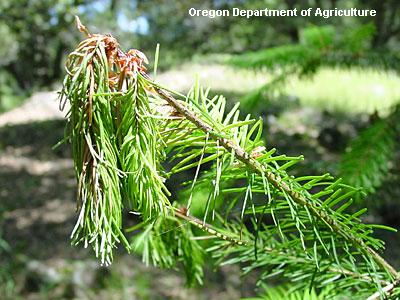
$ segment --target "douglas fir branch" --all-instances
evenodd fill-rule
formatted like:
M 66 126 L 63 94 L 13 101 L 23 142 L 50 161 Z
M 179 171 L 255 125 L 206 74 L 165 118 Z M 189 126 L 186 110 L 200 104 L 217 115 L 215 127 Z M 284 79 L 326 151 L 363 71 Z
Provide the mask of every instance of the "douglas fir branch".
M 70 105 L 65 140 L 71 144 L 78 186 L 77 201 L 78 217 L 71 235 L 73 244 L 90 246 L 102 264 L 111 264 L 115 248 L 121 243 L 129 251 L 141 252 L 145 263 L 168 268 L 183 267 L 189 284 L 202 283 L 204 262 L 206 257 L 217 265 L 236 264 L 243 266 L 245 274 L 257 269 L 261 283 L 273 278 L 291 282 L 295 289 L 307 290 L 311 287 L 323 291 L 328 298 L 357 296 L 361 299 L 391 296 L 398 294 L 399 274 L 380 254 L 385 244 L 373 235 L 375 229 L 392 229 L 381 225 L 363 223 L 360 217 L 366 210 L 352 210 L 353 199 L 360 191 L 327 174 L 296 177 L 288 172 L 303 160 L 302 156 L 275 155 L 275 149 L 266 149 L 263 140 L 263 121 L 248 115 L 242 119 L 238 104 L 226 111 L 227 101 L 223 96 L 208 97 L 208 90 L 196 83 L 186 96 L 158 84 L 151 79 L 146 70 L 147 57 L 141 52 L 134 49 L 123 51 L 118 41 L 110 35 L 92 34 L 77 20 L 79 30 L 87 36 L 69 56 L 66 65 L 66 74 L 60 95 L 62 108 L 67 100 Z M 191 181 L 184 183 L 189 193 L 184 199 L 174 199 L 165 185 L 170 176 L 192 169 L 194 175 Z M 194 191 L 200 188 L 208 193 L 201 215 L 196 217 L 191 214 Z M 137 224 L 127 228 L 127 222 Z M 123 210 L 134 213 L 125 215 Z

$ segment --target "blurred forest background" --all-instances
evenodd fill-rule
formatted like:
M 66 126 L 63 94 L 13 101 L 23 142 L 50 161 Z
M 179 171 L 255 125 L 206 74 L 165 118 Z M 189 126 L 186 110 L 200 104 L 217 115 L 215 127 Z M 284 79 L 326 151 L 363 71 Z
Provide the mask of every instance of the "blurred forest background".
M 204 287 L 188 288 L 179 272 L 158 270 L 141 265 L 140 256 L 121 254 L 110 268 L 101 268 L 88 250 L 69 246 L 69 235 L 75 220 L 75 180 L 68 146 L 51 149 L 63 136 L 64 125 L 63 114 L 57 111 L 56 90 L 60 88 L 67 52 L 72 51 L 82 37 L 75 28 L 74 15 L 78 15 L 92 32 L 110 33 L 117 37 L 124 49 L 137 48 L 148 55 L 151 70 L 157 43 L 161 44 L 157 80 L 181 92 L 187 92 L 197 75 L 203 84 L 211 87 L 213 94 L 224 94 L 231 105 L 241 101 L 243 112 L 263 117 L 266 125 L 265 136 L 266 146 L 290 155 L 304 154 L 306 159 L 298 173 L 332 173 L 361 188 L 357 200 L 359 207 L 369 207 L 366 222 L 377 222 L 400 229 L 400 153 L 399 149 L 400 57 L 400 0 L 329 0 L 254 0 L 207 1 L 75 0 L 1 0 L 0 6 L 0 172 L 0 298 L 13 299 L 235 299 L 256 294 L 255 276 L 240 277 L 239 267 L 228 267 L 214 271 L 209 265 Z M 250 18 L 222 18 L 190 17 L 187 10 L 192 7 L 203 9 L 228 9 L 239 7 L 244 9 L 341 8 L 376 9 L 377 17 L 334 17 L 327 19 L 316 17 Z M 399 268 L 400 241 L 397 234 L 381 232 L 379 236 L 387 242 L 386 258 Z M 175 198 L 186 197 L 172 182 L 169 186 Z M 200 192 L 197 203 L 204 201 Z

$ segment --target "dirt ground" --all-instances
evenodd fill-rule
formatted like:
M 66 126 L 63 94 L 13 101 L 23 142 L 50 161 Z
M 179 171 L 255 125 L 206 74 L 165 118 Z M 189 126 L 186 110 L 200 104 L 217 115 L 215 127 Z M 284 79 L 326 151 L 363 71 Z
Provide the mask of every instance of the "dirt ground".
M 57 92 L 41 92 L 36 94 L 19 107 L 0 115 L 0 213 L 1 235 L 9 247 L 0 258 L 3 269 L 3 277 L 8 283 L 1 287 L 6 298 L 13 299 L 179 299 L 236 299 L 246 295 L 252 295 L 254 286 L 245 285 L 239 276 L 240 272 L 237 268 L 227 267 L 215 272 L 207 271 L 206 288 L 185 288 L 185 280 L 179 271 L 167 271 L 145 266 L 137 256 L 127 254 L 121 249 L 112 266 L 107 268 L 101 267 L 95 259 L 91 250 L 71 246 L 69 237 L 76 219 L 75 204 L 76 182 L 68 146 L 63 145 L 53 151 L 52 147 L 64 136 L 64 114 L 58 110 Z M 178 77 L 174 83 L 184 83 Z

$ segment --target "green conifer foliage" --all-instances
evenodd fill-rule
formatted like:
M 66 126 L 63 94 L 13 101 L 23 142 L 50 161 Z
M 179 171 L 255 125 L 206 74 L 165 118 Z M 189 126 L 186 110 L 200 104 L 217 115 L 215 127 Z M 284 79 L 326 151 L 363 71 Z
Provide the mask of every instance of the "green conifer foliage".
M 111 263 L 113 249 L 121 241 L 129 251 L 132 247 L 141 252 L 144 262 L 171 268 L 181 261 L 189 283 L 201 282 L 205 247 L 217 265 L 241 263 L 244 273 L 257 269 L 261 271 L 260 282 L 267 282 L 271 276 L 292 284 L 293 289 L 323 288 L 327 298 L 356 292 L 360 296 L 393 294 L 398 277 L 398 272 L 379 255 L 385 244 L 372 235 L 376 228 L 391 229 L 384 226 L 362 223 L 360 217 L 366 210 L 354 212 L 349 208 L 358 189 L 347 185 L 327 174 L 295 177 L 288 172 L 304 158 L 275 155 L 275 149 L 266 149 L 263 143 L 262 120 L 254 119 L 249 115 L 241 119 L 238 104 L 227 112 L 225 97 L 208 98 L 208 91 L 196 83 L 187 95 L 181 95 L 155 83 L 146 72 L 144 55 L 136 50 L 122 51 L 115 39 L 109 36 L 91 34 L 78 22 L 79 28 L 88 36 L 69 57 L 62 95 L 70 102 L 67 139 L 71 142 L 79 186 L 78 199 L 79 216 L 73 235 L 73 243 L 90 242 L 103 263 Z M 194 179 L 188 184 L 191 192 L 185 206 L 172 203 L 164 183 L 171 175 L 191 169 L 195 171 Z M 193 192 L 201 185 L 211 186 L 201 219 L 191 216 Z M 131 228 L 124 228 L 121 213 L 123 207 L 140 216 L 140 223 Z M 128 243 L 124 234 L 133 232 L 133 243 Z M 166 159 L 173 166 L 164 170 L 161 166 Z

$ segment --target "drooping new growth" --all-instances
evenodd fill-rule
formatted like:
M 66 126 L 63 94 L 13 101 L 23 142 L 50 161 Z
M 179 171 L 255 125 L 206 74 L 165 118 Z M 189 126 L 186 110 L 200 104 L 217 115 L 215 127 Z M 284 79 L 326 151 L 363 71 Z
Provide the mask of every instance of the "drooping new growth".
M 122 231 L 122 209 L 125 205 L 131 210 L 141 214 L 144 220 L 164 213 L 169 203 L 166 196 L 168 192 L 163 183 L 164 179 L 159 174 L 159 157 L 163 155 L 156 144 L 159 137 L 156 122 L 150 111 L 149 102 L 143 79 L 136 74 L 145 69 L 143 63 L 147 60 L 139 51 L 131 50 L 126 53 L 122 52 L 116 40 L 111 36 L 88 33 L 78 20 L 78 28 L 88 36 L 69 56 L 66 67 L 67 73 L 61 95 L 62 104 L 65 97 L 71 105 L 68 116 L 68 138 L 72 144 L 72 149 L 78 181 L 78 209 L 80 213 L 77 223 L 72 233 L 72 239 L 75 244 L 84 241 L 85 245 L 92 244 L 97 256 L 101 257 L 102 263 L 110 263 L 112 259 L 112 252 L 118 242 L 123 242 L 129 251 L 130 246 Z
M 371 236 L 374 229 L 384 226 L 363 224 L 359 219 L 365 210 L 351 212 L 352 196 L 358 191 L 327 175 L 295 178 L 286 172 L 303 158 L 274 155 L 275 149 L 265 150 L 262 138 L 262 121 L 252 119 L 249 115 L 241 122 L 238 104 L 226 113 L 226 100 L 220 96 L 208 98 L 208 92 L 196 84 L 187 96 L 172 92 L 152 81 L 144 69 L 145 56 L 137 50 L 123 52 L 112 36 L 89 34 L 84 26 L 78 25 L 88 36 L 69 57 L 62 97 L 68 99 L 71 107 L 68 116 L 68 139 L 72 144 L 73 154 L 78 181 L 78 200 L 79 218 L 72 234 L 73 243 L 91 244 L 103 263 L 111 263 L 113 249 L 121 241 L 128 250 L 132 247 L 142 251 L 144 261 L 171 268 L 177 260 L 183 262 L 189 282 L 201 281 L 203 254 L 199 235 L 209 234 L 209 250 L 219 263 L 244 263 L 246 273 L 256 268 L 262 270 L 260 281 L 275 276 L 293 281 L 295 288 L 326 287 L 330 296 L 356 292 L 365 296 L 376 292 L 385 293 L 384 287 L 399 277 L 397 273 L 377 252 L 383 248 L 383 242 Z M 190 196 L 185 200 L 186 208 L 173 205 L 164 183 L 171 175 L 191 169 L 196 173 L 190 185 Z M 122 212 L 123 207 L 140 215 L 141 222 L 129 231 L 141 230 L 130 244 L 123 234 Z M 202 220 L 192 217 L 190 212 L 194 192 L 199 186 L 209 191 Z M 164 170 L 162 164 L 167 158 L 170 166 Z M 201 233 L 191 230 L 188 224 L 200 229 Z M 389 293 L 397 293 L 393 287 Z

